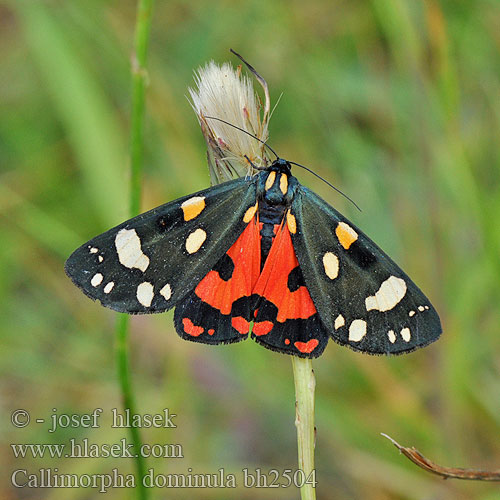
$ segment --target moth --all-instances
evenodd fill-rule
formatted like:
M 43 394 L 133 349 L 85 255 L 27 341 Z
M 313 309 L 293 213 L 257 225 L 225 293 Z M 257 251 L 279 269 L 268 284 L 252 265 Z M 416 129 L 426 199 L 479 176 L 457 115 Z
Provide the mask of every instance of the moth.
M 209 344 L 226 344 L 244 340 L 250 336 L 259 344 L 274 351 L 306 358 L 318 357 L 324 351 L 329 339 L 358 351 L 371 354 L 396 354 L 407 353 L 437 340 L 442 331 L 439 316 L 429 300 L 407 275 L 364 233 L 315 193 L 302 185 L 291 173 L 291 163 L 279 157 L 252 177 L 232 180 L 170 202 L 131 219 L 90 240 L 75 251 L 65 263 L 66 274 L 87 296 L 116 311 L 133 314 L 160 313 L 175 307 L 174 322 L 176 331 L 183 339 Z

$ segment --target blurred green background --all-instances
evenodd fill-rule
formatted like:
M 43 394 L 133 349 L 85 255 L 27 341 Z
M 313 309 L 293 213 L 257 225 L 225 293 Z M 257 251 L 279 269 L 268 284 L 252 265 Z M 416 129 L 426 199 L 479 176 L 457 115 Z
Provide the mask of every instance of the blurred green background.
M 354 198 L 364 208 L 361 214 L 327 186 L 305 172 L 296 172 L 301 182 L 317 191 L 356 223 L 401 264 L 432 300 L 442 317 L 444 332 L 441 341 L 407 356 L 390 358 L 361 355 L 332 343 L 314 364 L 317 380 L 317 443 L 318 499 L 386 499 L 492 500 L 500 498 L 499 484 L 444 481 L 420 470 L 405 460 L 380 433 L 385 432 L 405 445 L 413 445 L 430 458 L 445 465 L 492 469 L 500 467 L 500 5 L 497 0 L 453 1 L 354 0 L 181 2 L 156 1 L 150 46 L 143 196 L 144 210 L 209 185 L 204 142 L 186 96 L 195 69 L 210 60 L 239 62 L 228 53 L 230 46 L 245 56 L 269 82 L 273 104 L 284 93 L 271 122 L 271 145 L 285 157 L 306 164 Z M 2 499 L 85 499 L 99 496 L 93 489 L 13 489 L 9 482 L 13 469 L 58 468 L 60 473 L 97 474 L 116 468 L 123 474 L 134 471 L 130 459 L 14 459 L 9 443 L 62 443 L 73 437 L 96 443 L 115 443 L 128 434 L 109 427 L 110 408 L 121 407 L 114 354 L 114 314 L 83 296 L 63 274 L 63 261 L 79 244 L 125 219 L 128 207 L 128 142 L 130 99 L 130 58 L 135 18 L 135 1 L 1 1 L 0 6 L 0 169 L 0 326 Z M 133 379 L 140 413 L 157 413 L 168 407 L 176 415 L 177 429 L 145 429 L 142 434 L 145 443 L 182 443 L 184 459 L 149 459 L 147 465 L 158 473 L 213 472 L 222 467 L 239 478 L 239 490 L 153 490 L 151 498 L 202 499 L 294 499 L 300 496 L 295 489 L 242 489 L 242 468 L 297 468 L 293 381 L 290 359 L 248 342 L 233 346 L 213 347 L 184 342 L 175 334 L 170 314 L 132 318 L 131 346 Z M 60 413 L 89 413 L 98 406 L 105 410 L 98 429 L 64 429 L 48 434 L 47 425 L 33 423 L 35 418 L 49 419 L 54 407 Z M 10 425 L 10 413 L 19 407 L 30 411 L 33 422 L 22 430 Z M 110 489 L 105 498 L 133 498 L 128 490 Z

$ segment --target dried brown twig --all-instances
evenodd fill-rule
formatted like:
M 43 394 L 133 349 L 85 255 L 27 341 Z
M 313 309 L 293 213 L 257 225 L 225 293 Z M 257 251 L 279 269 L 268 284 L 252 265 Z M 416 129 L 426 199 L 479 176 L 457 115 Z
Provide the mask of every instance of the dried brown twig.
M 495 481 L 500 481 L 500 470 L 487 471 L 464 468 L 445 467 L 432 462 L 421 454 L 418 450 L 413 447 L 403 447 L 388 435 L 382 433 L 383 436 L 390 440 L 399 451 L 410 460 L 421 468 L 446 479 L 450 478 L 468 480 Z

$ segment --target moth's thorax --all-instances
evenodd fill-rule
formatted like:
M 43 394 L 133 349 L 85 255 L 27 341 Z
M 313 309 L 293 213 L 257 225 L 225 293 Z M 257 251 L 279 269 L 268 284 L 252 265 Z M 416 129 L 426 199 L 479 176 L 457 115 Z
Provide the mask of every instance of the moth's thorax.
M 261 232 L 261 261 L 263 265 L 274 240 L 276 227 L 280 225 L 287 211 L 291 205 L 294 195 L 298 185 L 298 181 L 291 174 L 290 164 L 284 160 L 278 159 L 265 171 L 259 174 L 258 191 L 257 195 L 259 202 L 258 211 L 259 221 L 262 225 Z
M 270 165 L 268 169 L 259 174 L 258 191 L 257 198 L 270 205 L 277 205 L 289 206 L 293 198 L 298 182 L 291 174 L 291 166 L 286 160 L 278 159 Z

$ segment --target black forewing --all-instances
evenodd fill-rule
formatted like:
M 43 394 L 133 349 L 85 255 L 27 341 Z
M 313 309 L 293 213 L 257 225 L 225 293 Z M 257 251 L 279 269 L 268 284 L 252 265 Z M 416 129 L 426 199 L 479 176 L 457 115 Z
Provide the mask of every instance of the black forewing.
M 75 251 L 68 259 L 65 266 L 66 273 L 83 292 L 94 300 L 98 299 L 105 306 L 120 312 L 133 313 L 152 313 L 165 311 L 171 308 L 197 285 L 204 276 L 217 262 L 236 240 L 247 224 L 242 220 L 246 210 L 256 203 L 256 180 L 237 179 L 181 198 L 156 208 L 129 220 L 90 240 Z M 120 262 L 116 244 L 117 233 L 126 229 L 136 242 L 134 230 L 140 243 L 140 250 L 135 252 L 138 267 L 127 267 Z M 181 204 L 195 197 L 204 197 L 205 207 L 194 219 L 185 221 Z M 187 253 L 186 244 L 187 236 L 199 229 L 207 235 L 201 247 L 192 253 Z M 147 268 L 143 255 L 147 258 Z
M 297 230 L 292 239 L 306 284 L 320 317 L 335 341 L 359 351 L 376 354 L 402 353 L 411 351 L 437 340 L 442 331 L 439 317 L 429 300 L 405 273 L 372 241 L 359 229 L 312 191 L 300 185 L 292 204 L 292 211 L 297 221 Z M 407 289 L 404 297 L 388 311 L 372 309 L 367 311 L 366 298 L 375 295 L 383 283 L 392 276 L 405 281 Z M 358 237 L 347 250 L 340 243 L 335 232 L 340 221 L 347 224 L 357 233 Z M 326 274 L 323 258 L 328 251 L 338 257 L 338 276 L 331 280 Z M 350 335 L 361 340 L 350 340 Z M 364 326 L 367 332 L 362 335 Z

